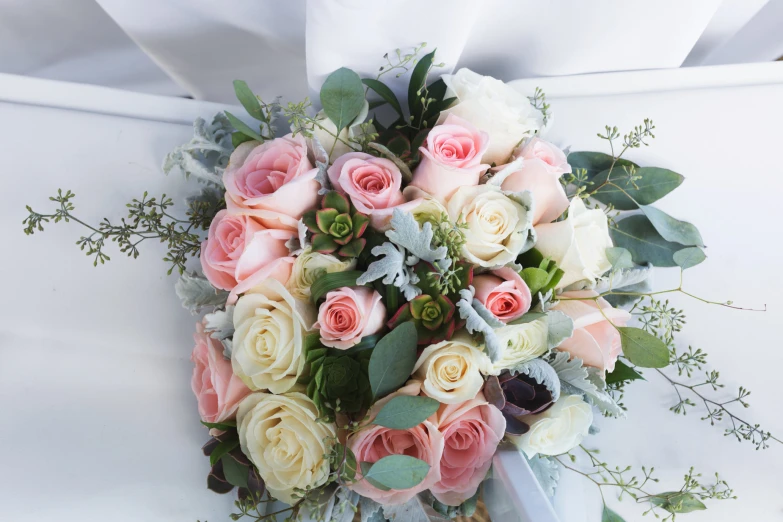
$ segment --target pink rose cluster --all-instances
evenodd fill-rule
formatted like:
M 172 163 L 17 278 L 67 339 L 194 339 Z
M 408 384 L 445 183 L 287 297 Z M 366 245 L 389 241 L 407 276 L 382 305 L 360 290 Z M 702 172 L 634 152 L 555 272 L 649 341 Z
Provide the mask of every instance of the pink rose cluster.
M 348 445 L 359 461 L 373 463 L 389 455 L 405 455 L 417 458 L 429 464 L 430 469 L 424 480 L 414 487 L 402 490 L 382 490 L 363 480 L 359 480 L 352 485 L 353 490 L 382 504 L 405 503 L 419 493 L 428 489 L 441 502 L 448 505 L 458 505 L 473 496 L 486 475 L 498 445 L 505 434 L 506 422 L 499 409 L 487 403 L 481 391 L 474 398 L 459 404 L 448 405 L 442 404 L 436 413 L 418 425 L 405 430 L 397 430 L 375 425 L 349 439 Z M 421 382 L 412 380 L 402 388 L 375 403 L 369 414 L 370 418 L 374 418 L 383 406 L 395 397 L 403 395 L 414 396 L 423 395 Z

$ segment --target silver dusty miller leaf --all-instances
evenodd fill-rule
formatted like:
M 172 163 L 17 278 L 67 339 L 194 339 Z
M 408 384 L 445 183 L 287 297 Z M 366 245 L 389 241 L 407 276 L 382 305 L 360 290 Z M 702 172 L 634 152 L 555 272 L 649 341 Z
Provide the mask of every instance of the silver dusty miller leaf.
M 560 479 L 560 464 L 552 457 L 544 456 L 539 454 L 528 460 L 530 466 L 533 473 L 547 496 L 553 497 Z
M 363 285 L 381 278 L 383 284 L 392 284 L 400 289 L 405 297 L 409 301 L 421 294 L 421 289 L 415 285 L 419 282 L 419 278 L 414 272 L 411 266 L 406 263 L 406 250 L 389 242 L 385 242 L 384 244 L 374 247 L 370 253 L 380 258 L 371 263 L 365 272 L 357 280 L 357 285 Z
M 548 345 L 549 349 L 557 347 L 565 340 L 571 337 L 574 331 L 574 323 L 572 319 L 562 312 L 555 310 L 551 310 L 546 313 L 548 328 Z
M 307 240 L 307 233 L 308 229 L 301 218 L 297 224 L 298 234 L 288 239 L 285 245 L 289 250 L 289 254 L 293 256 L 298 256 L 309 246 L 309 242 Z
M 175 286 L 175 291 L 177 295 L 181 300 L 183 306 L 195 315 L 201 310 L 208 307 L 216 308 L 225 305 L 228 297 L 228 292 L 214 288 L 205 277 L 195 273 L 189 274 L 185 272 L 180 277 Z
M 548 389 L 552 395 L 553 402 L 559 400 L 561 388 L 560 380 L 556 371 L 551 365 L 542 359 L 538 358 L 525 362 L 514 367 L 509 370 L 512 375 L 524 374 L 531 378 Z
M 222 341 L 234 335 L 234 326 L 233 319 L 234 305 L 227 305 L 225 310 L 217 310 L 204 316 L 205 331 L 209 333 L 212 338 L 217 339 Z
M 392 228 L 386 232 L 386 236 L 394 243 L 403 248 L 412 255 L 423 261 L 433 264 L 445 259 L 448 253 L 447 247 L 441 246 L 433 249 L 431 245 L 433 236 L 432 223 L 426 222 L 421 228 L 411 213 L 405 213 L 395 208 L 390 224 Z M 416 262 L 409 262 L 410 266 Z
M 382 506 L 383 516 L 391 522 L 447 522 L 449 519 L 444 518 L 439 514 L 419 496 L 415 496 L 410 500 L 403 504 L 386 505 Z
M 328 154 L 318 139 L 313 135 L 307 138 L 308 154 L 312 162 L 318 170 L 315 180 L 322 186 L 317 193 L 322 196 L 332 189 L 329 179 L 327 171 L 329 164 L 329 158 Z
M 192 177 L 200 182 L 210 184 L 222 189 L 222 174 L 227 164 L 233 148 L 231 141 L 232 126 L 223 113 L 217 113 L 210 125 L 202 118 L 197 118 L 194 124 L 194 136 L 190 141 L 176 148 L 164 158 L 162 169 L 167 174 L 176 168 L 182 171 L 186 177 Z
M 561 383 L 561 392 L 572 395 L 581 395 L 589 403 L 595 406 L 604 413 L 616 417 L 625 417 L 625 413 L 605 390 L 605 384 L 597 369 L 584 367 L 581 359 L 577 358 L 569 359 L 570 355 L 566 352 L 557 352 L 550 361 L 551 366 L 556 370 Z
M 359 504 L 361 516 L 361 522 L 386 522 L 386 519 L 383 515 L 383 507 L 382 505 L 367 497 L 361 497 Z
M 466 321 L 465 328 L 470 333 L 480 333 L 483 335 L 486 351 L 492 363 L 496 362 L 499 358 L 502 351 L 501 346 L 492 326 L 477 312 L 473 305 L 475 291 L 472 286 L 467 289 L 463 289 L 459 291 L 460 298 L 456 304 L 460 317 Z

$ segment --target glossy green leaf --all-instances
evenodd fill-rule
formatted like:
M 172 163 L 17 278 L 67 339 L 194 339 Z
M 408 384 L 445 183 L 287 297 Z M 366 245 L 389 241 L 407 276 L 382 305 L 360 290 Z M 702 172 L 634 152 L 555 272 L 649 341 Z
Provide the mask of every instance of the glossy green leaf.
M 339 272 L 327 273 L 318 278 L 311 286 L 311 299 L 313 303 L 316 303 L 329 292 L 344 287 L 348 287 L 357 286 L 356 279 L 362 275 L 362 271 L 347 271 Z
M 612 265 L 610 271 L 618 270 L 627 268 L 631 268 L 634 266 L 631 254 L 627 249 L 620 247 L 610 247 L 612 248 L 607 248 L 605 252 L 608 260 Z
M 235 437 L 221 442 L 215 448 L 210 455 L 210 465 L 213 466 L 225 455 L 234 449 L 239 446 L 239 441 Z
M 615 246 L 627 249 L 631 254 L 633 261 L 638 264 L 650 263 L 657 267 L 672 267 L 677 265 L 673 258 L 674 253 L 682 249 L 682 245 L 670 242 L 661 237 L 646 216 L 640 214 L 628 217 L 618 222 L 615 227 L 610 227 L 610 235 Z
M 703 262 L 706 258 L 706 256 L 700 247 L 688 247 L 674 253 L 673 258 L 676 264 L 682 268 L 683 270 L 697 265 Z
M 662 198 L 680 185 L 684 179 L 683 176 L 670 170 L 654 167 L 641 167 L 635 170 L 635 175 L 642 177 L 632 183 L 628 181 L 626 173 L 622 171 L 622 167 L 615 166 L 609 178 L 609 169 L 597 174 L 593 180 L 593 189 L 598 189 L 592 197 L 605 204 L 612 204 L 618 210 L 634 210 L 640 205 L 649 205 Z M 613 185 L 602 185 L 610 179 Z
M 616 360 L 614 371 L 606 374 L 606 383 L 610 384 L 627 381 L 638 380 L 644 380 L 644 378 L 635 370 L 620 360 Z
M 373 486 L 382 491 L 389 491 L 391 488 L 384 485 L 373 478 L 372 476 L 368 477 L 367 475 L 369 474 L 373 464 L 368 462 L 360 462 L 360 467 L 363 477 L 368 482 Z
M 578 151 L 569 153 L 567 160 L 572 167 L 573 171 L 580 169 L 586 169 L 588 179 L 592 178 L 601 172 L 607 170 L 611 167 L 613 159 L 611 155 L 600 152 L 582 151 Z M 621 168 L 627 166 L 639 167 L 634 163 L 620 157 L 615 164 L 615 168 Z
M 258 132 L 254 130 L 238 118 L 229 112 L 225 111 L 226 116 L 233 127 L 238 131 L 255 140 L 264 141 L 264 139 Z
M 666 367 L 669 363 L 669 351 L 664 342 L 655 336 L 639 328 L 633 327 L 619 327 L 618 330 L 621 336 L 623 354 L 635 365 L 645 368 L 661 368 Z
M 360 78 L 355 72 L 347 68 L 341 68 L 329 75 L 322 87 L 320 93 L 320 98 L 323 109 L 328 118 L 336 125 L 338 132 L 347 127 L 359 114 L 362 110 L 365 102 L 364 89 Z
M 679 220 L 654 207 L 642 205 L 640 208 L 650 221 L 661 236 L 668 241 L 679 243 L 688 246 L 704 246 L 702 238 L 697 228 L 691 223 Z
M 391 489 L 402 490 L 414 487 L 423 481 L 430 469 L 430 465 L 419 459 L 405 455 L 389 455 L 372 464 L 365 473 L 365 463 L 362 463 L 362 473 L 365 479 L 369 481 L 373 481 Z
M 385 404 L 375 418 L 372 423 L 381 426 L 393 429 L 405 430 L 418 425 L 437 411 L 440 405 L 438 401 L 429 397 L 415 396 L 409 396 L 402 395 L 393 398 Z
M 550 274 L 546 271 L 540 268 L 534 268 L 532 267 L 523 269 L 520 275 L 527 285 L 532 295 L 536 295 L 547 283 L 549 280 Z
M 398 115 L 402 117 L 404 116 L 401 106 L 395 94 L 387 85 L 380 81 L 375 79 L 365 78 L 361 82 L 376 93 L 397 112 Z
M 381 397 L 399 388 L 407 381 L 411 374 L 417 358 L 417 335 L 416 328 L 413 322 L 405 322 L 395 328 L 380 340 L 376 345 L 370 358 L 368 371 L 372 392 L 375 397 Z
M 423 106 L 421 102 L 422 93 L 420 92 L 425 85 L 429 70 L 433 62 L 435 50 L 421 58 L 414 68 L 411 74 L 408 90 L 408 103 L 411 115 L 416 120 L 422 116 Z
M 261 121 L 266 122 L 266 118 L 261 105 L 257 97 L 248 86 L 246 82 L 241 80 L 234 80 L 233 84 L 237 98 L 250 116 Z
M 224 455 L 221 459 L 223 466 L 223 470 L 227 481 L 234 486 L 247 488 L 248 484 L 248 473 L 249 469 L 246 465 L 241 464 L 235 459 L 229 455 Z

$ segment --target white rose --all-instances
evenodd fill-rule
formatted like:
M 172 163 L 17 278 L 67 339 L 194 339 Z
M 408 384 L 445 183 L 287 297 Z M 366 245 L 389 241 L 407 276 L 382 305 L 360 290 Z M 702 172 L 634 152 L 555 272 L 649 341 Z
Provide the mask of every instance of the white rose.
M 463 230 L 466 241 L 462 248 L 462 254 L 465 260 L 483 267 L 493 267 L 502 266 L 514 261 L 519 254 L 532 246 L 535 239 L 535 234 L 532 224 L 533 211 L 506 195 L 499 187 L 493 185 L 461 186 L 450 198 L 447 205 L 450 219 L 456 223 L 462 223 L 467 226 Z
M 544 317 L 524 324 L 504 326 L 495 330 L 496 337 L 497 337 L 502 351 L 497 361 L 493 365 L 493 373 L 498 373 L 504 369 L 509 369 L 541 356 L 548 351 L 548 323 Z
M 286 286 L 294 298 L 302 300 L 308 300 L 311 296 L 311 287 L 314 282 L 324 274 L 329 273 L 341 272 L 354 269 L 356 263 L 356 258 L 351 258 L 348 260 L 341 260 L 334 256 L 313 251 L 309 246 L 296 258 L 292 268 L 292 272 Z
M 236 303 L 233 318 L 235 328 L 232 350 L 232 367 L 235 374 L 252 390 L 268 390 L 274 393 L 286 392 L 294 386 L 304 367 L 303 345 L 305 336 L 315 322 L 315 310 L 309 303 L 297 300 L 277 280 L 268 279 L 260 285 L 246 292 Z
M 441 225 L 444 216 L 448 217 L 448 211 L 438 200 L 431 197 L 425 197 L 411 212 L 414 218 L 421 227 L 427 222 L 431 223 L 433 229 Z
M 570 202 L 567 220 L 546 224 L 540 224 L 535 227 L 538 238 L 536 247 L 544 256 L 552 258 L 564 272 L 564 275 L 556 288 L 561 289 L 579 281 L 587 281 L 591 287 L 612 266 L 606 255 L 606 249 L 613 246 L 608 230 L 607 217 L 601 209 L 588 210 L 581 199 L 577 197 Z
M 530 426 L 529 430 L 521 436 L 508 436 L 530 459 L 538 453 L 553 456 L 566 453 L 581 443 L 583 439 L 588 433 L 593 420 L 593 412 L 591 407 L 578 395 L 563 396 L 550 408 L 539 414 L 524 416 L 519 419 Z
M 339 157 L 347 153 L 356 151 L 361 149 L 360 145 L 354 141 L 363 135 L 360 124 L 364 122 L 368 114 L 369 108 L 369 104 L 365 101 L 364 107 L 357 117 L 344 129 L 339 134 L 339 139 L 335 138 L 337 131 L 336 126 L 321 110 L 316 116 L 316 121 L 320 126 L 313 125 L 309 130 L 318 140 L 328 155 L 331 151 L 330 158 L 330 164 Z M 374 127 L 370 125 L 369 132 L 374 132 Z M 352 144 L 355 146 L 348 146 Z
M 329 459 L 324 457 L 330 452 L 336 436 L 335 424 L 318 421 L 317 406 L 305 395 L 296 391 L 282 395 L 275 395 L 264 393 L 252 393 L 240 403 L 237 416 L 239 438 L 241 449 L 256 466 L 270 493 L 283 502 L 293 504 L 298 500 L 293 497 L 294 489 L 316 488 L 327 481 L 330 470 Z
M 542 127 L 540 113 L 532 106 L 525 95 L 501 81 L 491 77 L 480 75 L 463 67 L 453 75 L 442 75 L 448 89 L 445 97 L 457 97 L 457 103 L 441 113 L 439 121 L 444 120 L 448 114 L 454 114 L 468 121 L 489 134 L 489 146 L 482 158 L 482 163 L 506 164 L 513 150 L 524 138 L 531 136 Z
M 467 334 L 463 332 L 450 340 L 431 345 L 424 349 L 414 367 L 414 376 L 423 381 L 423 389 L 426 395 L 444 404 L 457 404 L 474 398 L 482 387 L 484 382 L 482 374 L 490 371 L 491 363 L 487 355 L 478 347 Z

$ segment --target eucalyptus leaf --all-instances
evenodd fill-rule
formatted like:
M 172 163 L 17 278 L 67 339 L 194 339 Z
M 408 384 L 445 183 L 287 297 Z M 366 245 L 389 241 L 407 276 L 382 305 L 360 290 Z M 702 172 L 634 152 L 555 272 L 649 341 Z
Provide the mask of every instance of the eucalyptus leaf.
M 381 397 L 401 387 L 411 375 L 417 359 L 417 334 L 415 325 L 411 322 L 405 322 L 398 326 L 381 339 L 374 348 L 369 362 L 368 373 L 372 391 L 375 397 Z
M 679 244 L 667 241 L 659 234 L 646 216 L 640 214 L 628 217 L 618 222 L 616 227 L 610 227 L 610 236 L 615 246 L 624 248 L 630 251 L 634 262 L 640 264 L 649 263 L 658 267 L 670 267 L 677 266 L 672 255 L 683 247 Z
M 419 459 L 405 455 L 389 455 L 379 460 L 373 464 L 365 471 L 364 463 L 362 463 L 362 476 L 369 481 L 373 481 L 391 489 L 402 490 L 414 487 L 421 483 L 427 475 L 430 469 L 430 465 Z
M 620 247 L 609 247 L 605 252 L 608 260 L 611 265 L 611 271 L 632 268 L 634 265 L 631 254 L 627 249 Z
M 691 223 L 674 218 L 666 213 L 652 206 L 644 205 L 639 208 L 650 221 L 659 234 L 667 241 L 674 242 L 687 246 L 704 246 L 702 238 L 697 228 Z
M 440 403 L 436 400 L 428 397 L 418 396 L 409 396 L 401 395 L 393 398 L 384 405 L 372 422 L 373 424 L 392 429 L 405 430 L 418 425 L 439 410 Z
M 381 483 L 374 478 L 366 476 L 369 474 L 373 464 L 368 462 L 362 462 L 358 464 L 364 479 L 374 487 L 382 491 L 389 491 L 391 488 Z
M 703 502 L 690 493 L 676 492 L 668 492 L 653 496 L 649 499 L 653 504 L 671 513 L 689 513 L 695 511 L 707 509 Z
M 546 313 L 548 328 L 548 346 L 550 349 L 555 348 L 561 344 L 565 340 L 571 337 L 574 331 L 574 321 L 567 315 L 561 311 L 551 310 Z
M 229 112 L 225 110 L 225 114 L 228 119 L 233 127 L 238 131 L 255 140 L 262 141 L 266 139 L 241 120 Z
M 588 181 L 601 172 L 607 170 L 611 167 L 614 160 L 613 156 L 602 152 L 580 151 L 568 153 L 567 160 L 573 170 L 580 169 L 586 169 Z M 639 167 L 636 164 L 623 158 L 615 160 L 615 168 L 630 167 L 630 166 Z
M 619 515 L 610 509 L 604 504 L 602 513 L 602 517 L 601 522 L 625 522 L 625 520 Z
M 364 89 L 360 78 L 354 71 L 343 67 L 329 75 L 323 85 L 320 92 L 320 98 L 323 109 L 328 118 L 335 124 L 338 133 L 349 125 L 361 112 L 365 103 Z
M 684 179 L 683 176 L 670 170 L 654 167 L 642 167 L 635 169 L 635 176 L 642 177 L 631 183 L 622 171 L 623 167 L 614 166 L 609 177 L 610 171 L 606 170 L 600 173 L 592 180 L 595 187 L 599 187 L 592 197 L 605 204 L 612 204 L 617 210 L 632 210 L 637 208 L 641 205 L 649 205 L 662 198 L 680 185 Z M 612 184 L 602 185 L 609 180 Z
M 248 86 L 246 82 L 241 80 L 234 80 L 233 84 L 237 98 L 250 116 L 261 121 L 266 122 L 266 117 L 259 101 L 256 96 Z
M 706 256 L 701 248 L 697 247 L 689 247 L 674 253 L 673 258 L 676 264 L 684 270 L 702 263 L 706 258 Z
M 633 327 L 618 327 L 621 338 L 623 353 L 634 365 L 646 368 L 661 368 L 666 367 L 669 363 L 669 351 L 664 342 L 655 336 L 639 328 Z

